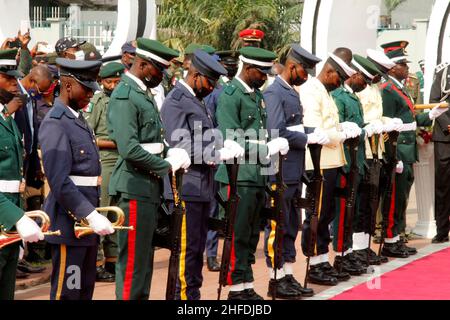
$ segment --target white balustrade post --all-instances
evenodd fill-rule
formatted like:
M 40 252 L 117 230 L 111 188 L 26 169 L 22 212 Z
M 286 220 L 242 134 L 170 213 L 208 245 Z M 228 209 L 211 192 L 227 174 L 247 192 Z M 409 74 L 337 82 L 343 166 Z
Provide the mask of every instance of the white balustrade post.
M 436 235 L 436 222 L 434 217 L 435 179 L 434 150 L 434 146 L 432 142 L 426 144 L 418 145 L 419 151 L 419 158 L 420 162 L 414 165 L 415 183 L 417 205 L 418 219 L 416 224 L 412 231 L 413 233 L 422 237 L 430 239 Z

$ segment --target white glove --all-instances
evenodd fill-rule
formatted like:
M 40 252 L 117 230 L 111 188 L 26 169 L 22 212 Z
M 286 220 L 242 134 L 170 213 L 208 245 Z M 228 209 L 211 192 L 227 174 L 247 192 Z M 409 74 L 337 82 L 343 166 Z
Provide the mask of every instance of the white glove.
M 382 123 L 376 122 L 371 124 L 374 131 L 374 134 L 379 135 L 383 133 L 383 127 L 384 127 Z
M 438 106 L 434 107 L 429 113 L 429 116 L 430 120 L 434 120 L 440 116 L 444 113 L 448 111 L 449 110 L 448 106 L 447 108 L 441 108 L 439 104 Z
M 376 132 L 375 133 L 375 128 L 373 124 L 369 124 L 365 126 L 364 129 L 366 133 L 367 137 L 372 137 Z
M 269 156 L 276 155 L 274 154 L 281 153 L 281 155 L 285 155 L 288 153 L 289 149 L 289 145 L 288 141 L 284 138 L 279 137 L 274 139 L 267 143 L 268 150 Z
M 358 127 L 356 128 L 348 128 L 344 129 L 344 133 L 347 139 L 355 138 L 360 136 L 362 132 L 362 129 Z
M 401 174 L 403 173 L 404 167 L 403 163 L 402 161 L 398 161 L 397 165 L 396 166 L 396 173 Z
M 241 147 L 238 143 L 232 140 L 225 140 L 224 143 L 224 148 L 226 148 L 234 152 L 236 158 L 241 157 L 243 157 L 245 154 L 245 149 Z
M 174 172 L 175 172 L 181 168 L 186 169 L 191 165 L 191 160 L 188 153 L 184 149 L 180 148 L 170 148 L 167 153 L 167 157 L 165 160 L 169 162 L 171 165 L 173 173 Z
M 17 231 L 22 240 L 26 242 L 36 242 L 44 239 L 44 236 L 41 230 L 41 229 L 35 221 L 28 217 L 29 216 L 24 215 L 21 219 L 19 219 L 15 226 L 16 226 Z
M 96 211 L 95 210 L 87 216 L 86 219 L 88 221 L 89 225 L 93 230 L 95 233 L 102 236 L 114 233 L 114 230 L 111 223 L 107 218 Z
M 325 145 L 329 143 L 330 143 L 330 138 L 329 140 L 328 134 L 321 129 L 320 128 L 316 128 L 313 133 L 307 135 L 307 143 L 310 144 L 316 144 Z
M 356 123 L 352 122 L 342 122 L 344 123 L 340 123 L 340 125 L 343 131 L 358 131 L 356 130 L 360 129 L 358 125 Z
M 218 151 L 220 156 L 220 160 L 223 161 L 227 161 L 236 157 L 236 153 L 232 150 L 227 148 L 223 148 Z

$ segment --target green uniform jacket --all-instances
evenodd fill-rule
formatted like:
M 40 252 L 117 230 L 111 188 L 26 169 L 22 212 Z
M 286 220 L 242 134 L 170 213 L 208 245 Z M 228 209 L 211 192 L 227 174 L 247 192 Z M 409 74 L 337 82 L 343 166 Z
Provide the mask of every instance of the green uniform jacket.
M 361 128 L 365 127 L 364 120 L 364 116 L 362 106 L 358 98 L 355 94 L 350 92 L 344 87 L 341 87 L 332 92 L 332 97 L 334 98 L 336 105 L 338 109 L 339 117 L 339 122 L 352 122 L 357 124 Z M 365 132 L 363 129 L 362 135 L 361 133 L 357 157 L 359 172 L 362 175 L 364 175 L 365 165 Z M 344 142 L 344 150 L 347 163 L 343 168 L 346 173 L 348 173 L 350 168 L 350 158 L 349 149 Z
M 254 160 L 253 164 L 240 164 L 238 176 L 239 185 L 256 186 L 265 186 L 267 180 L 267 176 L 261 174 L 263 167 L 267 167 L 269 162 L 266 158 L 268 154 L 267 146 L 251 142 L 252 141 L 267 141 L 266 121 L 267 117 L 262 93 L 258 90 L 249 94 L 240 81 L 235 78 L 227 85 L 222 93 L 219 97 L 216 115 L 218 126 L 225 140 L 228 139 L 236 141 L 245 149 L 246 159 Z M 216 180 L 223 183 L 228 184 L 228 177 L 225 165 L 220 165 L 216 176 Z M 233 136 L 226 136 L 227 129 L 236 130 Z
M 4 119 L 4 114 L 0 114 L 0 180 L 22 180 L 23 176 L 23 156 L 24 154 L 20 131 L 12 118 Z M 18 193 L 0 193 L 0 224 L 3 229 L 10 230 L 23 215 L 23 211 L 18 206 L 20 202 Z
M 423 113 L 415 115 L 414 111 L 414 106 L 412 101 L 405 89 L 398 85 L 392 80 L 390 80 L 381 86 L 382 90 L 383 106 L 383 116 L 400 119 L 406 124 L 416 121 L 418 126 L 431 126 L 432 122 L 429 117 L 429 113 Z M 397 158 L 405 163 L 413 164 L 419 160 L 416 139 L 416 131 L 408 131 L 406 132 L 401 132 L 399 136 L 397 150 Z
M 95 94 L 91 100 L 89 107 L 84 114 L 85 114 L 85 118 L 90 126 L 94 131 L 97 138 L 103 140 L 110 140 L 107 124 L 107 115 L 108 105 L 110 99 L 105 93 L 101 92 L 96 94 Z M 107 149 L 109 150 L 100 150 L 100 157 L 103 165 L 109 165 L 114 166 L 118 158 L 118 154 L 117 150 Z
M 153 155 L 143 149 L 139 144 L 148 143 L 164 143 L 164 133 L 160 117 L 155 104 L 145 91 L 140 88 L 136 82 L 124 74 L 121 81 L 112 94 L 108 110 L 108 128 L 111 139 L 117 144 L 119 157 L 111 177 L 109 188 L 109 194 L 113 196 L 120 193 L 126 198 L 159 203 L 162 192 L 162 183 L 161 178 L 169 172 L 170 164 L 163 159 L 165 151 L 159 155 Z

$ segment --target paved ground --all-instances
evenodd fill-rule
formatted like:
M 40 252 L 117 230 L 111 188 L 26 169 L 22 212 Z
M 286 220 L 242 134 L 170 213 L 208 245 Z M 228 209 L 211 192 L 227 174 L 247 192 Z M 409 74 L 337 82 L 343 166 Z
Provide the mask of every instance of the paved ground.
M 156 252 L 155 257 L 154 272 L 150 299 L 155 300 L 164 300 L 167 275 L 167 270 L 169 254 L 167 250 L 160 249 Z M 263 249 L 262 232 L 261 237 L 256 254 L 257 260 L 254 267 L 255 281 L 255 290 L 266 298 L 268 279 L 268 272 L 265 265 Z M 16 300 L 48 300 L 50 287 L 47 283 L 26 289 L 16 291 Z M 217 299 L 217 289 L 218 273 L 208 272 L 205 265 L 204 274 L 204 284 L 201 290 L 202 295 L 202 299 L 214 300 Z M 373 275 L 366 275 L 359 277 L 353 277 L 351 282 L 333 288 L 329 291 L 330 287 L 311 285 L 317 294 L 311 299 L 320 299 L 329 298 L 331 293 L 336 293 L 340 292 L 342 288 L 346 288 L 351 285 L 365 281 Z M 115 299 L 114 290 L 114 284 L 106 283 L 97 283 L 94 295 L 94 300 L 110 300 Z M 305 276 L 306 260 L 301 254 L 295 266 L 295 277 L 303 282 Z M 430 240 L 423 239 L 411 240 L 409 245 L 414 246 L 420 249 L 429 246 Z M 416 215 L 408 215 L 408 226 L 415 225 Z M 386 265 L 385 269 L 388 270 L 391 266 L 395 267 L 401 259 L 395 260 Z M 228 293 L 228 289 L 224 288 L 221 299 L 225 299 Z M 297 250 L 301 253 L 299 241 L 297 241 Z M 377 251 L 377 245 L 373 245 L 373 249 Z M 48 272 L 45 276 L 48 278 Z

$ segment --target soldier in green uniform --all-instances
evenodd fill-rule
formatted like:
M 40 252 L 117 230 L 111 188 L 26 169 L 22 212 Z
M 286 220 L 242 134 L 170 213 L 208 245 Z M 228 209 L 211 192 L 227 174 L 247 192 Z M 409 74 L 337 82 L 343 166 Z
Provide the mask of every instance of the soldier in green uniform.
M 387 56 L 397 65 L 388 72 L 388 81 L 382 85 L 383 111 L 383 115 L 392 118 L 398 118 L 402 120 L 403 124 L 400 135 L 398 139 L 397 154 L 398 163 L 397 167 L 393 200 L 391 203 L 391 208 L 387 221 L 384 233 L 386 238 L 382 253 L 384 256 L 405 258 L 417 252 L 415 248 L 407 247 L 398 235 L 405 230 L 406 224 L 406 211 L 411 188 L 414 181 L 413 164 L 418 161 L 418 151 L 416 141 L 416 130 L 417 126 L 428 126 L 432 125 L 432 121 L 447 111 L 449 109 L 443 109 L 438 107 L 433 109 L 428 113 L 415 114 L 413 101 L 409 94 L 402 83 L 408 76 L 409 69 L 407 57 L 403 49 L 399 49 L 388 52 Z
M 114 89 L 118 84 L 125 69 L 122 63 L 112 62 L 105 65 L 100 69 L 99 76 L 103 89 L 103 91 L 94 95 L 85 113 L 85 118 L 90 126 L 94 131 L 98 148 L 99 146 L 102 171 L 101 197 L 100 204 L 101 207 L 112 205 L 108 192 L 109 181 L 115 164 L 118 158 L 117 148 L 114 142 L 109 139 L 107 124 L 107 114 L 109 99 Z M 101 238 L 97 259 L 97 271 L 96 280 L 102 282 L 114 282 L 115 263 L 117 259 L 117 238 L 116 233 Z M 112 222 L 115 217 L 111 217 Z
M 156 87 L 162 80 L 163 72 L 170 64 L 171 59 L 178 56 L 177 52 L 154 40 L 139 38 L 137 42 L 136 57 L 130 70 L 122 76 L 121 81 L 111 96 L 107 113 L 109 136 L 116 143 L 119 155 L 110 180 L 109 193 L 125 213 L 125 224 L 135 227 L 133 231 L 118 234 L 118 260 L 116 264 L 116 298 L 120 300 L 145 300 L 149 297 L 153 266 L 153 254 L 152 239 L 156 226 L 158 209 L 160 205 L 163 191 L 162 178 L 170 171 L 174 172 L 182 167 L 186 169 L 190 164 L 190 158 L 186 151 L 174 148 L 168 150 L 164 143 L 164 132 L 157 107 L 152 97 L 148 95 L 147 89 Z
M 358 172 L 355 192 L 357 192 L 365 172 L 365 139 L 367 134 L 372 135 L 375 130 L 370 126 L 365 127 L 363 111 L 362 106 L 356 94 L 366 89 L 367 83 L 364 77 L 361 65 L 354 59 L 352 63 L 357 72 L 343 83 L 345 84 L 331 93 L 338 109 L 340 122 L 352 122 L 357 124 L 359 128 L 363 129 L 359 138 L 359 143 L 357 157 L 357 162 Z M 345 225 L 353 225 L 353 221 L 357 219 L 355 214 L 351 223 L 346 220 L 346 200 L 342 197 L 336 197 L 336 215 L 334 221 L 333 230 L 334 234 L 333 241 L 333 248 L 337 255 L 335 259 L 334 266 L 337 270 L 341 270 L 353 275 L 359 275 L 366 272 L 366 269 L 357 258 L 352 251 L 352 241 L 353 227 L 349 230 L 345 230 Z M 337 181 L 337 186 L 344 189 L 348 187 L 348 181 L 351 163 L 350 151 L 348 146 L 344 143 L 344 150 L 347 164 L 343 168 L 338 174 Z M 360 205 L 356 200 L 355 205 L 354 212 L 357 212 Z M 362 57 L 357 57 L 357 61 L 366 60 Z
M 20 75 L 17 71 L 16 57 L 18 49 L 0 50 L 0 169 L 0 230 L 10 231 L 14 226 L 23 240 L 33 242 L 45 239 L 37 223 L 24 215 L 22 208 L 23 202 L 20 193 L 24 191 L 25 185 L 23 178 L 23 158 L 24 154 L 22 137 L 12 115 L 24 105 L 23 100 L 15 96 L 19 93 L 19 89 L 16 77 Z M 19 241 L 0 249 L 0 300 L 14 300 L 14 294 L 17 266 L 19 254 Z
M 288 152 L 289 148 L 287 140 L 283 138 L 274 138 L 267 143 L 268 136 L 266 126 L 267 115 L 262 93 L 258 90 L 264 83 L 276 57 L 275 53 L 259 48 L 247 47 L 240 50 L 243 67 L 242 72 L 227 85 L 219 98 L 216 115 L 218 126 L 225 139 L 235 140 L 245 149 L 246 163 L 240 165 L 237 184 L 240 197 L 234 229 L 231 262 L 228 279 L 231 286 L 228 299 L 233 300 L 259 300 L 263 299 L 253 290 L 253 273 L 251 265 L 255 263 L 255 254 L 259 238 L 259 222 L 260 214 L 265 202 L 265 192 L 264 188 L 267 182 L 267 177 L 264 173 L 264 161 L 267 165 L 269 157 L 280 152 L 284 155 Z M 227 192 L 228 176 L 224 165 L 220 165 L 215 179 L 221 183 L 221 191 L 226 199 Z M 226 135 L 231 130 L 233 134 Z

